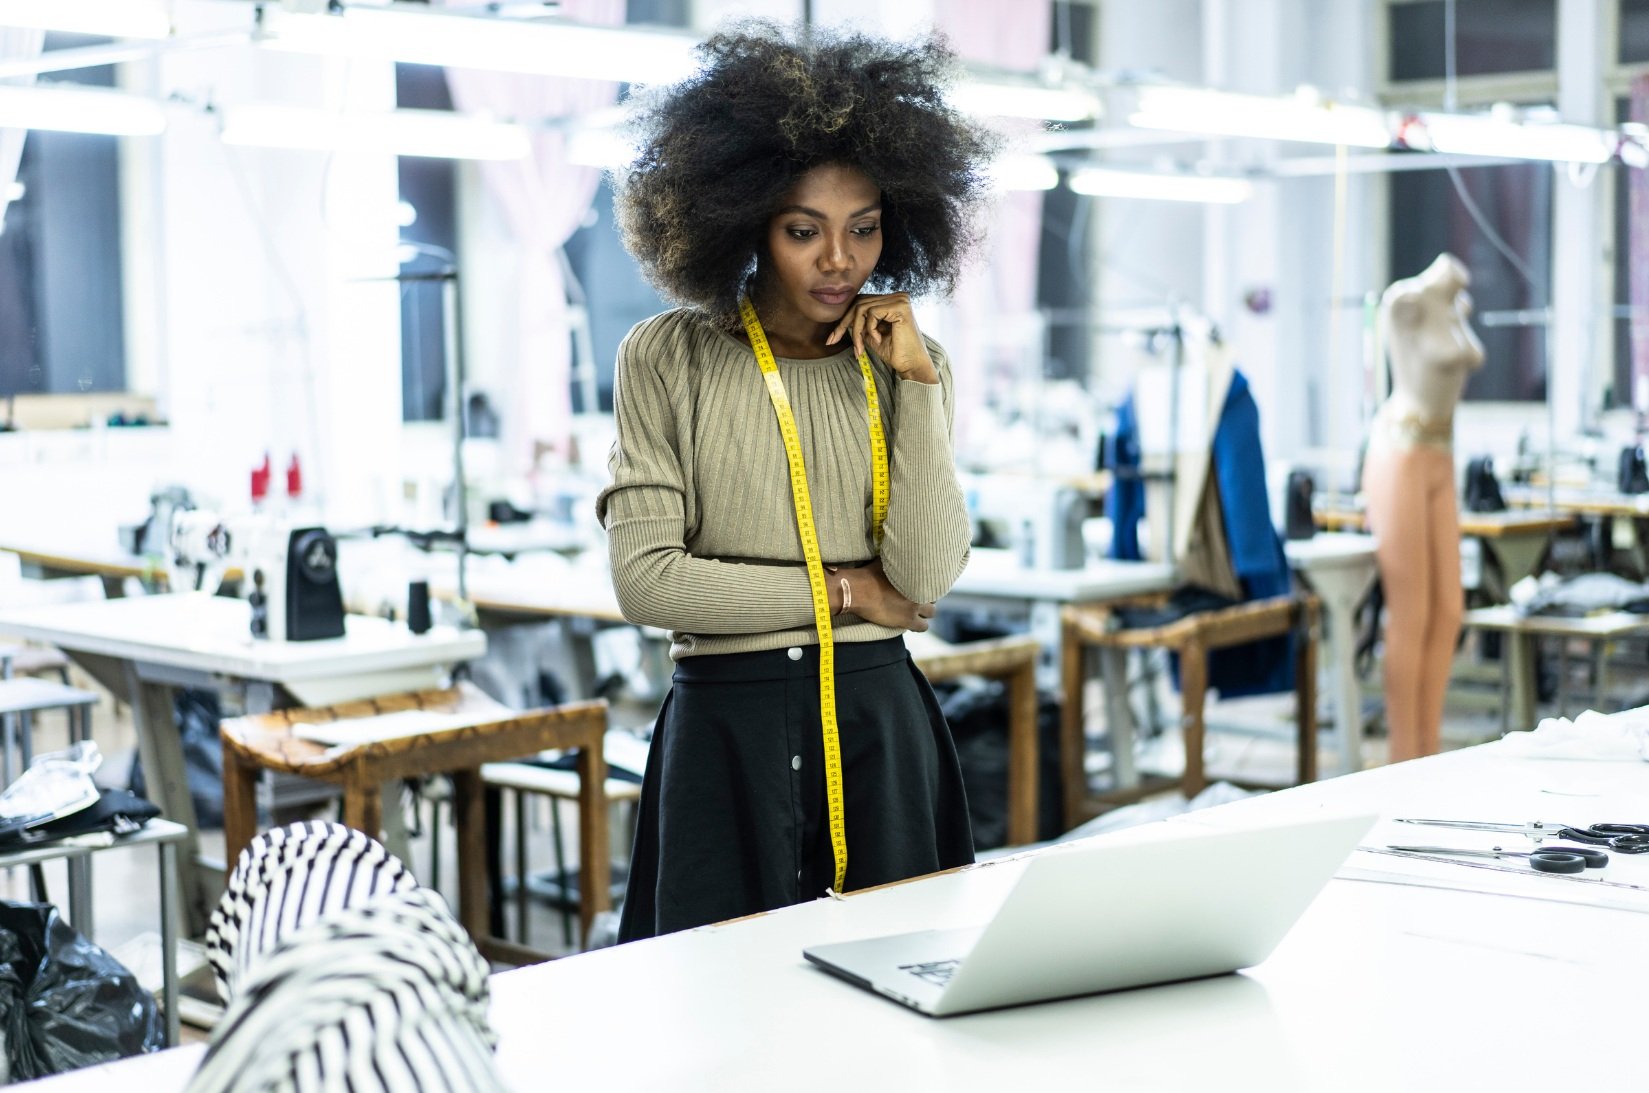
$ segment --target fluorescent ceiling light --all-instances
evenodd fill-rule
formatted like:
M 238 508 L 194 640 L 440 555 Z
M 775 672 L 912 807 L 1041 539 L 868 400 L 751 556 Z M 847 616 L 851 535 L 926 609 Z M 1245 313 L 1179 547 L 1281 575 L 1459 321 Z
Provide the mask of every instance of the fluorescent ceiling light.
M 947 99 L 955 109 L 975 115 L 1026 118 L 1068 122 L 1086 121 L 1099 116 L 1100 105 L 1096 96 L 1084 90 L 1039 85 L 1027 82 L 965 80 L 950 88 Z
M 167 38 L 171 29 L 169 12 L 159 0 L 0 0 L 0 26 L 21 27 L 120 38 Z
M 568 130 L 565 149 L 567 160 L 574 165 L 607 169 L 619 169 L 629 166 L 638 157 L 639 147 L 633 138 L 613 128 L 597 126 L 579 125 Z
M 1059 181 L 1058 169 L 1048 156 L 1031 154 L 1009 154 L 1001 157 L 992 163 L 987 171 L 993 188 L 1000 191 L 1046 191 L 1055 188 Z
M 1604 163 L 1613 158 L 1619 141 L 1613 131 L 1563 123 L 1523 123 L 1490 115 L 1464 115 L 1420 112 L 1415 120 L 1419 126 L 1405 125 L 1403 135 L 1405 143 L 1439 152 L 1545 161 Z
M 0 85 L 0 128 L 16 128 L 113 135 L 154 135 L 163 131 L 166 124 L 164 109 L 158 101 L 117 91 L 56 85 Z
M 262 9 L 258 39 L 266 47 L 299 52 L 468 68 L 642 83 L 670 82 L 691 74 L 696 68 L 696 37 L 676 32 L 582 25 L 548 20 L 519 20 L 393 7 L 381 8 L 348 7 L 336 13 L 298 13 L 268 6 Z
M 1230 204 L 1240 203 L 1249 199 L 1254 192 L 1251 180 L 1239 177 L 1180 174 L 1161 174 L 1108 168 L 1090 167 L 1080 169 L 1071 175 L 1069 185 L 1074 192 L 1094 196 Z
M 448 112 L 406 109 L 372 113 L 345 113 L 272 104 L 241 104 L 222 109 L 221 138 L 227 144 L 330 151 L 357 151 L 438 158 L 492 160 L 519 159 L 531 154 L 529 138 L 522 127 Z
M 1171 86 L 1146 86 L 1138 88 L 1136 108 L 1128 120 L 1137 127 L 1211 135 L 1300 141 L 1385 149 L 1391 142 L 1391 124 L 1383 110 L 1328 102 L 1309 94 L 1281 97 L 1231 93 L 1199 88 Z

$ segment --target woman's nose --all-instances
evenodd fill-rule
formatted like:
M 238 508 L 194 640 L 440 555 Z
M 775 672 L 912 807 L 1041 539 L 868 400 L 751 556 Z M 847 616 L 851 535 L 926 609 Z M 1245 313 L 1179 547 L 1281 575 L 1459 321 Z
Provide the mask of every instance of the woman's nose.
M 838 238 L 831 238 L 827 242 L 820 255 L 819 263 L 821 270 L 830 271 L 846 269 L 850 263 L 849 251 L 844 242 Z

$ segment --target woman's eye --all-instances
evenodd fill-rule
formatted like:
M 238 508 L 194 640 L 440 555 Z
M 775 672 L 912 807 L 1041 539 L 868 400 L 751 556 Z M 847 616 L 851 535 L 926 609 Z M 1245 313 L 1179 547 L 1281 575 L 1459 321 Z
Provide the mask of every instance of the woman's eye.
M 816 230 L 804 228 L 790 228 L 787 233 L 793 238 L 800 239 L 808 239 L 812 238 L 818 234 Z
M 861 237 L 867 237 L 872 235 L 879 231 L 879 225 L 872 224 L 858 227 L 854 229 L 854 234 Z

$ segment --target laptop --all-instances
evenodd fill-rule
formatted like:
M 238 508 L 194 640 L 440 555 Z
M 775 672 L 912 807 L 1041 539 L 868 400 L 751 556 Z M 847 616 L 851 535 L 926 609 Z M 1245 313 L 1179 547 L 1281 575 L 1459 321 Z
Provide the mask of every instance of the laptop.
M 1100 841 L 1058 847 L 1032 857 L 991 921 L 975 929 L 925 931 L 807 947 L 802 951 L 808 962 L 865 989 L 935 1017 L 1229 973 L 1264 961 L 1373 825 L 1375 814 L 1335 814 L 1228 830 L 1198 829 L 1172 822 L 1124 842 Z

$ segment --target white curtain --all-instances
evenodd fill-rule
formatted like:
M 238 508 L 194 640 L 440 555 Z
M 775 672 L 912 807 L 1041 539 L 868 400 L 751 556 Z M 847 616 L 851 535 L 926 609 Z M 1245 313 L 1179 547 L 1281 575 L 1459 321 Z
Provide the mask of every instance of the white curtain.
M 617 83 L 467 70 L 448 69 L 447 78 L 456 108 L 464 112 L 480 112 L 534 126 L 532 156 L 521 160 L 483 163 L 482 172 L 490 197 L 496 202 L 516 240 L 513 300 L 506 301 L 510 336 L 501 339 L 506 355 L 503 386 L 496 401 L 503 408 L 502 437 L 507 459 L 515 470 L 530 470 L 540 444 L 566 453 L 570 432 L 569 376 L 571 356 L 566 287 L 561 267 L 561 248 L 586 216 L 600 181 L 600 169 L 569 164 L 564 133 L 542 126 L 543 121 L 587 113 L 616 102 Z M 625 0 L 563 0 L 559 11 L 572 20 L 585 24 L 620 25 L 625 21 Z
M 988 225 L 985 252 L 967 269 L 953 297 L 957 322 L 946 347 L 951 356 L 957 391 L 956 426 L 958 451 L 968 446 L 979 408 L 996 375 L 1019 372 L 1027 358 L 1002 336 L 1004 323 L 1033 329 L 1042 220 L 1042 193 L 1019 191 L 1001 195 Z M 999 0 L 935 0 L 935 23 L 962 59 L 1015 71 L 1032 72 L 1049 51 L 1052 5 L 1044 1 L 1006 4 Z M 1034 130 L 1034 122 L 1020 126 L 992 123 L 1008 133 L 1010 149 L 1015 135 Z
M 16 179 L 27 129 L 3 127 L 0 131 L 0 224 L 9 204 L 11 188 Z M 10 60 L 38 56 L 43 49 L 44 31 L 8 28 L 0 31 L 0 59 Z M 13 78 L 6 83 L 33 84 L 34 75 Z

